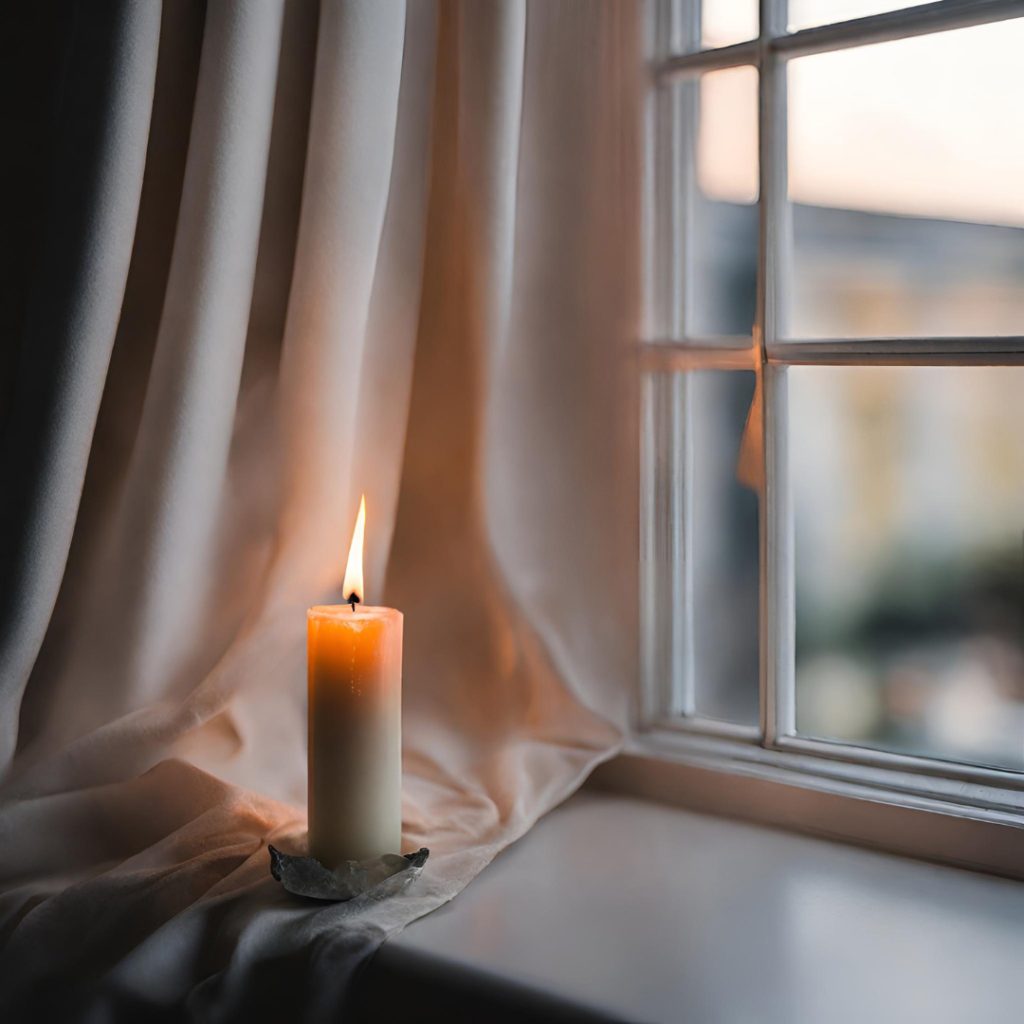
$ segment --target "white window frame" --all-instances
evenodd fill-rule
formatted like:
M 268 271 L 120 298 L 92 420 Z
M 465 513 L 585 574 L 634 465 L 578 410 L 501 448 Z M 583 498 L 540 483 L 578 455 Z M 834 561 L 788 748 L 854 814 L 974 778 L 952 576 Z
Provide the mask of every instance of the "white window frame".
M 700 0 L 649 0 L 647 50 L 650 71 L 645 116 L 646 325 L 640 345 L 643 401 L 641 489 L 641 682 L 634 736 L 628 754 L 602 772 L 604 783 L 662 796 L 673 795 L 687 803 L 1024 878 L 1024 773 L 962 764 L 799 736 L 795 720 L 795 619 L 793 521 L 786 449 L 786 368 L 793 365 L 1024 365 L 1024 337 L 822 339 L 788 340 L 782 321 L 792 236 L 787 188 L 787 61 L 796 57 L 1024 16 L 1023 0 L 948 0 L 789 33 L 786 0 L 760 0 L 760 36 L 746 43 L 700 50 Z M 760 605 L 760 724 L 749 728 L 697 715 L 694 686 L 690 490 L 689 376 L 676 370 L 753 369 L 762 395 L 762 481 L 759 489 Z M 759 71 L 759 238 L 756 316 L 751 337 L 697 337 L 690 329 L 694 259 L 690 231 L 695 196 L 696 86 L 702 73 L 747 65 Z

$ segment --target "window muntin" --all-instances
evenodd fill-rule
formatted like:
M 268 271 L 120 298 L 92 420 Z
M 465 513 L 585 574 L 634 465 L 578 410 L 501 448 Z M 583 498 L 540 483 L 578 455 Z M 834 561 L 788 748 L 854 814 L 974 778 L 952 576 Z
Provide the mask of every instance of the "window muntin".
M 877 753 L 867 744 L 814 739 L 797 734 L 794 562 L 787 391 L 791 365 L 1012 363 L 1024 362 L 1024 337 L 984 335 L 984 326 L 967 337 L 907 333 L 886 338 L 847 336 L 793 343 L 785 330 L 793 284 L 793 207 L 787 199 L 787 65 L 804 55 L 963 28 L 983 21 L 1004 24 L 1021 10 L 1019 3 L 989 4 L 983 13 L 967 4 L 931 5 L 848 25 L 831 25 L 790 37 L 785 2 L 763 0 L 761 38 L 723 51 L 692 53 L 694 46 L 659 47 L 666 56 L 655 71 L 650 128 L 652 166 L 649 235 L 653 287 L 644 356 L 645 387 L 702 371 L 725 373 L 753 369 L 759 378 L 742 445 L 749 480 L 751 452 L 759 469 L 760 721 L 758 728 L 717 721 L 694 699 L 702 685 L 696 663 L 693 560 L 683 558 L 697 521 L 691 512 L 685 523 L 659 520 L 669 506 L 652 500 L 644 482 L 643 515 L 646 554 L 642 566 L 644 605 L 644 723 L 748 742 L 758 764 L 776 754 L 781 765 L 820 763 L 823 776 L 833 776 L 843 760 L 866 781 L 886 767 L 933 776 L 936 784 L 946 776 L 1019 790 L 1023 776 L 985 768 L 986 758 L 972 757 L 952 767 L 931 754 L 906 756 L 893 745 Z M 700 252 L 701 226 L 691 207 L 701 188 L 696 158 L 698 119 L 664 118 L 664 98 L 675 85 L 741 65 L 758 74 L 760 115 L 756 311 L 752 346 L 741 337 L 710 335 L 695 330 L 694 272 L 707 257 Z M 675 434 L 660 432 L 650 414 L 645 417 L 645 451 L 683 468 L 675 474 L 674 493 L 684 496 L 673 507 L 686 512 L 685 494 L 694 490 L 693 454 L 678 459 L 670 449 L 676 443 L 685 453 L 697 434 L 687 414 L 673 419 Z M 691 39 L 700 37 L 700 20 L 691 4 L 660 5 L 661 25 L 683 24 Z M 679 702 L 680 677 L 691 702 Z M 903 777 L 891 790 L 907 791 Z M 663 541 L 674 533 L 679 540 L 674 546 Z M 947 793 L 961 792 L 951 780 Z M 705 117 L 703 131 L 713 131 Z
M 901 2 L 890 0 L 789 0 L 788 23 L 790 30 L 798 30 L 856 18 L 860 18 L 924 4 L 932 0 L 905 0 Z

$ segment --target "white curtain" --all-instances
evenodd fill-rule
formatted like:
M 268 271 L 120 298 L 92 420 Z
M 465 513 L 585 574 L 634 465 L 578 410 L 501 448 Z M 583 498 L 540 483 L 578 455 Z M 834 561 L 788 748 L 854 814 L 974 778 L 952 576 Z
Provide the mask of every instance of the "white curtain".
M 617 2 L 363 1 L 68 3 L 47 124 L 51 145 L 18 317 L 8 317 L 10 386 L 3 391 L 3 586 L 0 652 L 0 1001 L 13 1014 L 107 1012 L 117 1019 L 153 1010 L 217 1019 L 243 1011 L 334 1019 L 353 971 L 381 939 L 449 898 L 618 747 L 636 665 L 635 306 L 638 265 L 637 157 L 638 4 Z M 404 844 L 433 851 L 424 875 L 400 898 L 368 907 L 298 904 L 269 879 L 266 843 L 300 843 L 305 827 L 305 607 L 336 599 L 359 492 L 367 492 L 367 596 L 405 612 Z

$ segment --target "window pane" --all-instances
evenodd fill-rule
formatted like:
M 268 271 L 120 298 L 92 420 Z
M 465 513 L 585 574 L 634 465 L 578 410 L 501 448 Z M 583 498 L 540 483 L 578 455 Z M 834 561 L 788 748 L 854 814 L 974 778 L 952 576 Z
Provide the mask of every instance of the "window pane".
M 1024 334 L 1024 68 L 1024 18 L 1010 21 L 795 59 L 789 63 L 789 194 L 793 203 L 794 271 L 789 332 L 794 337 L 942 336 Z
M 758 74 L 752 67 L 740 67 L 704 74 L 699 81 L 698 129 L 696 145 L 696 185 L 691 235 L 694 245 L 694 291 L 692 307 L 687 318 L 690 335 L 751 335 L 756 295 L 758 163 L 757 140 Z
M 754 389 L 754 373 L 749 371 L 703 371 L 690 374 L 688 393 L 692 447 L 691 499 L 694 627 L 693 632 L 696 710 L 700 715 L 745 724 L 758 723 L 758 606 L 759 580 L 757 495 L 737 480 L 737 466 L 741 437 Z
M 640 496 L 642 670 L 648 712 L 659 716 L 679 706 L 685 668 L 681 640 L 683 578 L 680 563 L 683 514 L 681 476 L 682 468 L 682 374 L 656 372 L 644 375 L 642 385 L 642 450 Z
M 758 0 L 704 0 L 702 7 L 702 47 L 709 48 L 725 46 L 746 41 L 758 37 Z
M 898 9 L 918 6 L 932 0 L 789 0 L 789 29 L 795 30 L 877 14 Z
M 808 367 L 789 370 L 791 468 L 796 519 L 797 674 L 797 723 L 800 733 L 979 764 L 1024 769 L 1024 403 L 1024 367 Z

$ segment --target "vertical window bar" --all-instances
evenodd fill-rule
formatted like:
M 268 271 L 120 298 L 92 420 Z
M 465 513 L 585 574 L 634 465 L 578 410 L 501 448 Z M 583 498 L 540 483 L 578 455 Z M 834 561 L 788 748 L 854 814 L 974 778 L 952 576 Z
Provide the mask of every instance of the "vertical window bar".
M 687 18 L 687 9 L 693 6 L 689 0 L 662 0 L 668 20 L 668 30 L 664 38 L 668 40 L 669 51 L 667 55 L 674 55 L 688 51 L 689 38 L 684 36 L 683 26 Z
M 645 725 L 685 711 L 692 705 L 692 675 L 688 669 L 688 610 L 684 543 L 687 460 L 685 453 L 686 432 L 683 428 L 686 411 L 684 375 L 674 372 L 654 372 L 643 378 L 643 409 L 641 502 L 642 696 L 641 716 Z M 653 176 L 649 182 L 651 199 L 648 215 L 648 251 L 654 284 L 648 295 L 648 315 L 658 337 L 682 336 L 685 284 L 685 203 L 689 182 L 684 110 L 680 101 L 684 91 L 672 83 L 656 84 L 653 78 L 648 97 L 648 152 L 653 155 Z M 648 52 L 658 59 L 688 47 L 693 41 L 694 16 L 691 5 L 680 0 L 660 0 L 652 6 Z
M 673 696 L 671 714 L 691 717 L 696 714 L 695 643 L 693 512 L 693 495 L 694 473 L 691 396 L 691 375 L 685 372 L 674 372 L 673 377 L 673 406 L 672 443 L 677 455 L 678 480 L 674 490 L 677 564 L 673 577 L 673 605 L 677 610 L 673 617 Z
M 660 716 L 659 696 L 665 669 L 662 653 L 664 645 L 659 636 L 661 608 L 660 580 L 663 574 L 660 570 L 659 557 L 662 553 L 659 541 L 658 516 L 666 511 L 659 500 L 657 489 L 658 424 L 657 411 L 657 375 L 652 373 L 643 375 L 641 383 L 641 413 L 642 417 L 640 481 L 640 566 L 641 679 L 639 716 L 640 726 L 648 726 Z
M 693 494 L 692 420 L 690 374 L 678 372 L 673 390 L 673 438 L 676 446 L 679 478 L 674 511 L 678 530 L 673 592 L 674 607 L 672 715 L 693 716 L 696 710 L 696 684 L 694 672 L 694 619 Z M 700 76 L 673 83 L 673 137 L 674 190 L 673 233 L 677 239 L 673 317 L 674 337 L 691 337 L 694 332 L 695 203 Z M 702 19 L 701 0 L 676 5 L 676 38 L 681 52 L 694 52 L 700 49 Z
M 680 373 L 655 371 L 644 376 L 642 390 L 643 416 L 641 480 L 641 551 L 642 693 L 641 722 L 646 725 L 662 720 L 666 715 L 680 712 L 682 656 L 679 616 L 675 612 L 680 595 L 682 463 L 679 455 L 682 439 L 679 433 Z
M 787 32 L 788 0 L 760 0 L 759 49 L 759 131 L 760 221 L 758 290 L 755 335 L 761 363 L 763 463 L 760 509 L 760 638 L 761 662 L 760 701 L 762 735 L 766 745 L 773 746 L 779 737 L 792 732 L 793 708 L 793 653 L 792 526 L 786 460 L 785 369 L 767 366 L 767 350 L 785 331 L 787 272 L 791 233 L 787 187 L 787 121 L 786 66 L 773 50 L 771 40 Z
M 763 494 L 763 537 L 761 555 L 764 584 L 762 588 L 762 720 L 765 745 L 775 746 L 780 739 L 795 733 L 795 673 L 794 514 L 788 470 L 787 379 L 785 367 L 765 364 L 763 368 L 764 379 L 763 426 L 765 442 L 765 470 Z
M 672 194 L 673 190 L 672 139 L 674 135 L 671 104 L 672 87 L 667 83 L 661 83 L 652 75 L 648 83 L 645 105 L 646 148 L 648 163 L 644 229 L 647 270 L 645 277 L 645 316 L 649 337 L 671 337 L 674 301 L 675 249 Z M 647 51 L 653 61 L 663 60 L 670 52 L 673 29 L 672 5 L 668 0 L 658 0 L 649 7 Z

